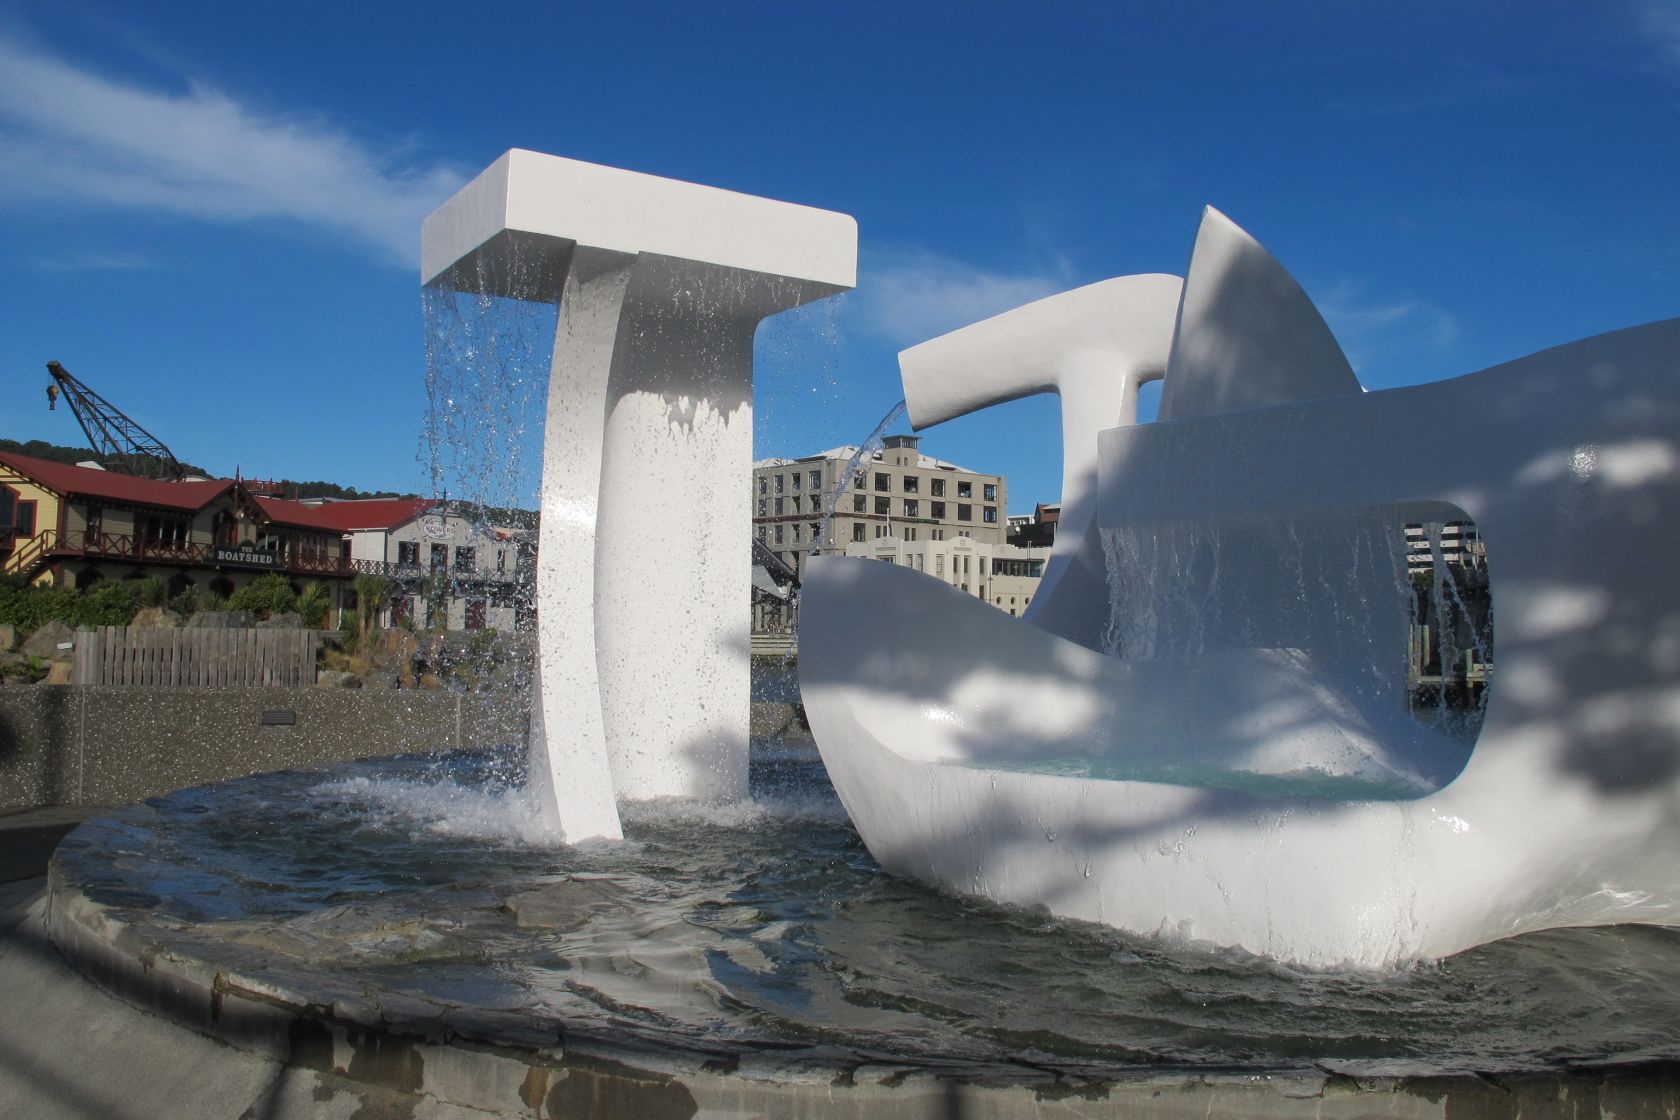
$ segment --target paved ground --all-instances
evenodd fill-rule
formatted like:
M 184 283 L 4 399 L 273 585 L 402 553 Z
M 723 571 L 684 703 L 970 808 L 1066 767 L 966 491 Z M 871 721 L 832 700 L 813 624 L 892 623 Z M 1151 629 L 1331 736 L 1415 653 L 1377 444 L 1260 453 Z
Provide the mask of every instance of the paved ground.
M 61 839 L 87 816 L 98 810 L 94 806 L 59 806 L 40 809 L 0 814 L 0 884 L 44 876 L 51 853 Z

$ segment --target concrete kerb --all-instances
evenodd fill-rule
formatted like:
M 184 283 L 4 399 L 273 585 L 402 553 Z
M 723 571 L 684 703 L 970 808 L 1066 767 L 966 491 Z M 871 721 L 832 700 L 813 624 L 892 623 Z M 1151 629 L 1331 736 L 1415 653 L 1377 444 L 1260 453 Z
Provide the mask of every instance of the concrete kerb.
M 1680 1103 L 1680 1080 L 1672 1067 L 1623 1067 L 1550 1074 L 1432 1076 L 1360 1075 L 1328 1069 L 1282 1072 L 1141 1070 L 1134 1076 L 1080 1080 L 1047 1076 L 1034 1081 L 968 1068 L 812 1049 L 793 1062 L 783 1050 L 728 1054 L 699 1039 L 671 1038 L 667 1047 L 642 1038 L 571 1030 L 569 1024 L 522 1020 L 518 1013 L 446 1008 L 410 997 L 332 981 L 299 963 L 289 967 L 269 953 L 256 956 L 249 970 L 199 957 L 123 916 L 125 906 L 145 905 L 146 899 L 95 899 L 82 889 L 57 857 L 45 885 L 45 927 L 55 949 L 80 973 L 123 1002 L 266 1062 L 405 1096 L 509 1117 L 869 1117 L 1060 1118 L 1125 1117 L 1392 1117 L 1397 1118 L 1614 1115 L 1631 1117 L 1671 1116 Z

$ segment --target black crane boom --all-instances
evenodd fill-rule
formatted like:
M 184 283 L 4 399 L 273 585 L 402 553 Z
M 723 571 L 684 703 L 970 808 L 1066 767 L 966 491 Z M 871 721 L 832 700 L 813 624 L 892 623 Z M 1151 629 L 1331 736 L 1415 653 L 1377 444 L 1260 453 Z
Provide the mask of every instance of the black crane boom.
M 70 373 L 58 361 L 48 361 L 47 367 L 55 382 L 48 386 L 49 407 L 55 407 L 58 396 L 63 396 L 95 451 L 106 460 L 107 465 L 145 478 L 179 480 L 186 472 L 174 455 L 162 442 Z

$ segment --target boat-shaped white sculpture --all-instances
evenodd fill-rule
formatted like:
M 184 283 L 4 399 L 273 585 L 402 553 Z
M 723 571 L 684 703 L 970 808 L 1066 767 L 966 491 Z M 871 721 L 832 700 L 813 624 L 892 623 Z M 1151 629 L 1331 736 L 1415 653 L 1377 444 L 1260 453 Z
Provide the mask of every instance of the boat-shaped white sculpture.
M 800 678 L 807 715 L 835 786 L 870 850 L 887 869 L 962 891 L 1150 934 L 1233 947 L 1313 966 L 1376 965 L 1451 954 L 1488 941 L 1553 926 L 1680 921 L 1680 585 L 1667 574 L 1680 539 L 1680 319 L 1614 332 L 1445 382 L 1363 393 L 1323 322 L 1288 275 L 1229 220 L 1208 212 L 1177 307 L 1158 423 L 1135 425 L 1115 407 L 1095 444 L 1096 485 L 1086 532 L 1057 541 L 1058 560 L 1103 578 L 1062 578 L 1023 621 L 903 568 L 835 556 L 812 561 L 802 590 Z M 1474 746 L 1418 722 L 1407 709 L 1405 524 L 1473 519 L 1485 544 L 1494 602 L 1497 667 Z M 1091 303 L 1070 292 L 923 345 L 902 356 L 911 420 L 918 424 L 1021 394 L 1026 377 L 973 374 L 968 392 L 936 384 L 968 373 L 945 358 L 984 363 L 974 339 L 1024 321 L 1042 336 L 1063 307 L 1075 317 Z M 1161 352 L 1159 323 L 1133 333 L 1136 360 L 1112 368 L 1115 402 Z M 1138 306 L 1160 316 L 1158 277 Z

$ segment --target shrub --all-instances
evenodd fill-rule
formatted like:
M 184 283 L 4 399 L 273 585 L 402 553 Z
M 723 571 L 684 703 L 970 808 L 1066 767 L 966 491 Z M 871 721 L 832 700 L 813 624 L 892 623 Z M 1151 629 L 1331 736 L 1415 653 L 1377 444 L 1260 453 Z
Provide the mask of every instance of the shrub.
M 168 582 L 163 576 L 154 574 L 139 581 L 139 601 L 142 606 L 150 608 L 161 608 L 168 604 Z
M 236 590 L 226 601 L 228 610 L 249 610 L 263 618 L 267 618 L 296 609 L 298 599 L 285 576 L 277 572 L 268 572 L 259 576 L 249 584 Z
M 323 625 L 330 607 L 330 597 L 324 586 L 319 583 L 312 583 L 297 600 L 296 608 L 305 626 L 314 629 L 320 629 Z

